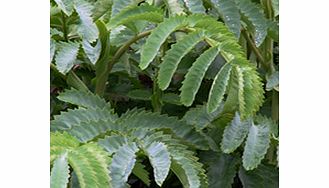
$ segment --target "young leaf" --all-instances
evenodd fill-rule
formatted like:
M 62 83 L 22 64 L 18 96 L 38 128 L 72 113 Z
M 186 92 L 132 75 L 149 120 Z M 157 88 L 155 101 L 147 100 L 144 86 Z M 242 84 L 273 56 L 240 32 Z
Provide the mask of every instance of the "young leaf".
M 52 164 L 53 160 L 60 156 L 68 150 L 71 150 L 78 147 L 80 143 L 79 142 L 77 139 L 65 132 L 62 133 L 56 132 L 55 133 L 51 132 L 50 135 L 50 159 Z
M 210 65 L 214 60 L 218 54 L 220 50 L 219 46 L 214 46 L 205 51 L 204 53 L 199 56 L 192 66 L 188 71 L 188 72 L 185 76 L 182 87 L 180 88 L 181 92 L 180 97 L 181 95 L 181 102 L 186 106 L 190 106 L 193 102 L 195 98 L 195 96 L 201 84 L 203 78 L 207 70 Z
M 251 170 L 255 168 L 259 165 L 261 161 L 264 157 L 269 146 L 270 142 L 270 129 L 268 125 L 269 124 L 262 124 L 258 125 L 253 125 L 250 127 L 248 136 L 244 150 L 243 157 L 243 167 L 247 170 Z
M 172 46 L 170 50 L 167 51 L 163 59 L 163 61 L 160 65 L 158 80 L 159 88 L 163 90 L 164 90 L 168 87 L 173 76 L 182 58 L 198 43 L 203 39 L 204 33 L 203 31 L 197 31 L 189 34 Z
M 79 49 L 80 44 L 72 42 L 65 43 L 67 42 L 62 42 L 58 43 L 59 46 L 59 50 L 56 55 L 55 59 L 56 67 L 61 73 L 65 74 L 70 71 L 70 70 L 73 66 L 77 58 L 77 56 Z
M 92 13 L 93 6 L 90 3 L 83 0 L 77 0 L 79 1 L 75 1 L 75 8 L 78 14 L 80 19 L 80 23 L 78 27 L 78 32 L 82 38 L 90 42 L 94 42 L 98 37 L 98 30 L 95 23 L 93 22 Z
M 99 188 L 110 187 L 110 179 L 108 171 L 108 167 L 110 159 L 105 151 L 101 147 L 94 143 L 89 143 L 69 152 L 68 157 L 69 164 L 71 165 L 77 176 L 79 181 L 80 188 Z
M 240 13 L 238 8 L 234 0 L 211 0 L 212 3 L 215 9 L 222 15 L 223 19 L 231 32 L 233 32 L 237 39 L 239 39 L 240 35 L 241 26 L 240 19 Z
M 252 121 L 253 120 L 249 119 L 246 121 L 241 121 L 240 116 L 238 112 L 236 112 L 231 124 L 226 127 L 223 134 L 223 140 L 222 138 L 221 148 L 224 153 L 230 153 L 234 151 L 235 149 L 239 147 L 244 140 L 248 133 L 248 130 L 252 123 Z
M 66 188 L 67 186 L 68 180 L 70 175 L 69 174 L 69 168 L 67 160 L 67 153 L 64 153 L 64 154 L 57 158 L 54 162 L 51 172 L 50 183 L 50 187 L 53 188 Z
M 230 63 L 226 63 L 221 69 L 216 76 L 213 83 L 209 93 L 209 96 L 207 104 L 207 108 L 208 112 L 213 112 L 219 105 L 223 99 L 230 76 L 232 67 Z
M 175 16 L 177 17 L 172 17 L 168 19 L 167 19 L 158 25 L 147 39 L 143 47 L 142 46 L 141 56 L 141 60 L 140 65 L 139 65 L 142 70 L 146 69 L 155 57 L 161 46 L 169 35 L 174 31 L 179 28 L 183 26 L 185 19 L 185 17 L 181 16 Z

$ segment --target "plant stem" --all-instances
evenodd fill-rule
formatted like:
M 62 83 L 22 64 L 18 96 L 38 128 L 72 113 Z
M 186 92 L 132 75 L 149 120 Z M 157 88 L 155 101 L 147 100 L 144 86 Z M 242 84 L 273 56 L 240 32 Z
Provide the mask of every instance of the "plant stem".
M 103 95 L 106 87 L 106 84 L 108 76 L 111 71 L 114 64 L 118 62 L 122 55 L 128 50 L 130 46 L 138 40 L 144 37 L 149 35 L 152 31 L 153 30 L 150 30 L 140 33 L 133 38 L 128 41 L 122 46 L 118 49 L 111 60 L 108 64 L 105 71 L 100 75 L 99 80 L 99 81 L 96 86 L 95 93 L 96 93 L 101 96 Z
M 279 94 L 276 90 L 272 90 L 272 119 L 276 122 L 278 122 L 279 118 Z
M 249 36 L 249 35 L 245 29 L 243 29 L 241 33 L 242 33 L 244 37 L 247 41 L 249 45 L 251 48 L 251 49 L 255 54 L 263 66 L 266 68 L 268 66 L 265 64 L 265 60 L 258 48 L 256 46 L 252 39 Z
M 66 22 L 66 17 L 64 13 L 62 12 L 61 11 L 62 19 L 62 23 L 63 21 L 62 25 L 64 38 L 67 43 L 68 41 L 68 36 L 66 35 L 68 35 L 67 31 Z
M 68 84 L 77 89 L 81 91 L 85 91 L 88 92 L 90 91 L 88 87 L 85 84 L 73 71 L 74 70 L 71 70 L 68 75 L 67 82 Z

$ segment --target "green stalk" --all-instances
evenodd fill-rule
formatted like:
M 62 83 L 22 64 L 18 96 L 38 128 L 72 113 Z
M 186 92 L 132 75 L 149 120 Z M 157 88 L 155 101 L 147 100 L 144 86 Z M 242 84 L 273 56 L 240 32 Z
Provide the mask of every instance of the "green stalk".
M 68 75 L 67 79 L 67 83 L 73 87 L 80 91 L 84 91 L 88 92 L 90 91 L 88 87 L 85 84 L 73 71 L 74 70 L 71 70 Z
M 117 50 L 115 54 L 111 60 L 107 65 L 106 70 L 101 73 L 103 74 L 100 75 L 96 85 L 95 93 L 101 96 L 103 96 L 105 91 L 106 85 L 107 80 L 108 76 L 112 69 L 114 64 L 118 62 L 122 55 L 129 49 L 130 45 L 131 45 L 140 39 L 147 36 L 151 33 L 152 30 L 148 30 L 137 35 L 135 37 L 128 41 L 122 46 Z
M 66 24 L 66 15 L 62 12 L 61 11 L 62 19 L 62 26 L 64 38 L 67 43 L 68 41 L 68 36 Z

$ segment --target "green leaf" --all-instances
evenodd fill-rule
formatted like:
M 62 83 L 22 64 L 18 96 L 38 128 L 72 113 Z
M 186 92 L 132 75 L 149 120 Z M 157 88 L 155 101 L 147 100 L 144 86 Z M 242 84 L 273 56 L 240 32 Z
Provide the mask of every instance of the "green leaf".
M 108 171 L 108 167 L 110 159 L 105 151 L 103 151 L 101 147 L 94 143 L 89 143 L 69 152 L 68 159 L 69 163 L 72 167 L 76 174 L 78 178 L 80 187 L 83 188 L 99 188 L 110 187 L 110 179 Z
M 116 16 L 117 14 L 130 5 L 137 5 L 139 1 L 140 0 L 113 0 L 112 10 L 111 17 L 112 18 Z
M 77 59 L 77 55 L 79 50 L 79 46 L 81 46 L 77 43 L 71 42 L 65 43 L 67 42 L 59 42 L 58 45 L 59 50 L 57 52 L 55 59 L 56 68 L 62 73 L 65 74 L 70 71 Z
M 268 23 L 262 8 L 257 5 L 259 4 L 254 3 L 250 0 L 235 0 L 235 1 L 239 7 L 240 11 L 251 21 L 255 29 L 255 43 L 258 48 L 263 42 L 266 37 L 267 33 Z
M 274 167 L 261 164 L 257 168 L 251 171 L 247 171 L 243 168 L 241 166 L 239 173 L 239 177 L 242 183 L 244 188 L 278 188 L 279 186 L 279 173 L 277 168 L 275 167 Z
M 82 46 L 84 50 L 85 53 L 93 65 L 95 65 L 100 56 L 102 47 L 101 46 L 101 42 L 99 39 L 94 47 L 86 40 L 83 40 L 82 42 Z
M 181 16 L 177 16 L 166 19 L 155 28 L 151 34 L 147 39 L 143 47 L 142 46 L 141 56 L 141 60 L 140 65 L 139 65 L 142 70 L 146 69 L 155 57 L 161 46 L 169 35 L 174 31 L 179 28 L 183 26 L 185 21 L 185 17 Z
M 89 89 L 85 84 L 74 72 L 70 71 L 67 76 L 66 81 L 68 85 L 69 86 L 74 88 L 80 91 L 87 92 L 89 92 Z
M 98 144 L 102 147 L 111 155 L 115 153 L 123 146 L 128 144 L 129 142 L 127 138 L 123 136 L 117 135 L 110 135 L 112 136 L 107 136 L 103 139 L 98 140 Z
M 56 48 L 56 41 L 52 39 L 50 41 L 50 61 L 51 63 L 55 54 Z
M 182 39 L 175 44 L 171 46 L 171 49 L 167 51 L 163 59 L 163 61 L 160 65 L 158 80 L 159 88 L 163 90 L 164 90 L 168 87 L 173 76 L 181 60 L 187 53 L 191 51 L 196 44 L 203 40 L 204 35 L 204 31 L 198 31 L 187 34 L 183 39 Z
M 215 9 L 221 14 L 223 19 L 231 32 L 233 32 L 237 39 L 238 38 L 240 37 L 241 24 L 240 21 L 240 13 L 238 8 L 234 0 L 211 0 L 212 3 Z
M 224 105 L 222 105 L 212 113 L 208 113 L 206 106 L 207 105 L 203 105 L 201 106 L 197 106 L 194 108 L 189 109 L 189 111 L 187 111 L 182 119 L 183 119 L 189 124 L 195 126 L 197 130 L 201 130 L 203 129 L 213 121 L 221 113 L 223 106 Z
M 137 89 L 136 90 L 132 90 L 128 92 L 127 97 L 128 97 L 132 99 L 139 100 L 150 101 L 151 99 L 152 94 L 151 91 L 147 90 Z
M 155 130 L 162 129 L 171 130 L 177 137 L 182 138 L 187 142 L 198 148 L 203 150 L 208 149 L 208 142 L 205 135 L 201 134 L 200 132 L 195 130 L 193 126 L 188 125 L 185 121 L 179 120 L 175 117 L 168 117 L 167 115 L 156 113 L 149 112 L 142 110 L 139 111 L 135 109 L 127 112 L 121 116 L 117 122 L 119 125 L 117 126 L 125 126 L 130 129 L 138 129 L 136 128 L 143 129 Z
M 240 116 L 238 112 L 236 112 L 234 117 L 230 125 L 226 126 L 225 130 L 224 131 L 221 146 L 221 148 L 224 153 L 230 153 L 234 151 L 241 145 L 248 133 L 249 127 L 251 126 L 252 122 L 251 118 L 246 121 L 241 121 Z
M 236 76 L 236 78 L 238 82 L 238 96 L 239 110 L 242 115 L 246 114 L 245 113 L 246 103 L 245 105 L 244 90 L 244 83 L 243 72 L 242 68 L 241 68 L 237 66 L 234 67 L 235 71 L 234 72 Z
M 229 80 L 231 72 L 232 67 L 230 63 L 226 63 L 221 69 L 216 76 L 213 83 L 209 93 L 209 98 L 207 104 L 207 108 L 208 112 L 213 112 L 219 105 L 223 99 Z
M 271 0 L 273 9 L 274 11 L 274 15 L 275 17 L 279 15 L 279 0 Z
M 163 14 L 161 10 L 161 9 L 156 8 L 156 7 L 145 4 L 144 5 L 138 6 L 130 6 L 124 9 L 114 17 L 111 20 L 109 24 L 110 28 L 114 28 L 119 25 L 125 24 L 130 22 L 134 22 L 138 20 L 146 20 L 148 21 L 157 23 L 162 21 L 163 19 Z
M 206 10 L 205 9 L 203 5 L 203 2 L 199 0 L 184 0 L 185 5 L 191 13 L 205 13 Z
M 266 84 L 266 90 L 271 91 L 269 90 L 276 89 L 274 90 L 279 91 L 279 73 L 280 72 L 276 71 L 268 78 L 268 80 Z
M 182 184 L 184 188 L 186 187 L 191 188 L 208 187 L 207 177 L 201 163 L 197 162 L 198 158 L 194 157 L 194 156 L 193 152 L 186 150 L 184 147 L 180 148 L 180 146 L 176 145 L 170 149 L 170 151 L 172 158 L 171 169 L 175 174 L 178 178 Z
M 75 8 L 78 14 L 80 19 L 80 23 L 78 26 L 78 32 L 81 37 L 86 40 L 90 42 L 91 42 L 95 41 L 98 37 L 98 30 L 95 23 L 93 22 L 92 13 L 93 7 L 90 3 L 83 0 L 77 0 L 79 1 L 75 1 Z
M 70 0 L 54 0 L 60 9 L 68 16 L 70 16 L 72 13 L 74 8 L 73 5 L 74 1 Z
M 237 166 L 239 162 L 239 158 L 236 157 L 231 155 L 221 153 L 217 158 L 216 156 L 216 160 L 211 162 L 209 165 L 208 172 L 207 174 L 209 179 L 209 188 L 231 188 L 236 174 L 237 168 Z
M 165 93 L 162 97 L 162 101 L 166 103 L 177 105 L 182 105 L 180 101 L 180 98 L 178 94 L 172 93 Z
M 184 4 L 180 2 L 182 1 L 178 0 L 165 0 L 166 3 L 171 15 L 185 15 L 184 8 L 183 9 Z
M 266 124 L 261 124 L 259 125 L 253 125 L 250 127 L 248 136 L 244 150 L 243 157 L 243 167 L 247 170 L 251 170 L 255 168 L 259 165 L 261 161 L 264 157 L 268 148 L 269 148 L 270 140 L 270 129 L 268 125 Z
M 102 109 L 103 108 L 110 108 L 110 104 L 105 102 L 105 100 L 101 98 L 97 95 L 90 93 L 92 92 L 87 92 L 79 91 L 73 88 L 69 90 L 65 90 L 65 92 L 60 93 L 58 97 L 59 100 L 80 106 L 86 108 L 91 108 L 93 109 L 98 108 Z
M 169 172 L 171 161 L 169 153 L 167 149 L 166 145 L 160 142 L 154 142 L 146 146 L 144 146 L 144 150 L 149 158 L 151 164 L 154 170 L 154 177 L 157 184 L 157 185 L 161 186 L 167 176 Z
M 83 122 L 87 122 L 103 120 L 110 120 L 114 121 L 117 117 L 113 114 L 107 109 L 103 109 L 97 108 L 93 109 L 89 108 L 88 109 L 82 108 L 78 108 L 73 110 L 69 108 L 67 112 L 62 111 L 60 115 L 56 115 L 54 116 L 54 120 L 51 121 L 51 129 L 52 131 L 61 130 L 68 130 L 75 126 L 79 126 Z
M 181 95 L 181 102 L 186 106 L 191 106 L 195 98 L 195 96 L 200 87 L 203 78 L 207 70 L 210 65 L 214 60 L 218 54 L 220 50 L 221 49 L 217 46 L 213 46 L 215 47 L 211 47 L 201 54 L 193 64 L 192 66 L 188 71 L 188 72 L 185 76 L 182 87 L 180 88 L 181 92 L 180 97 Z
M 70 175 L 69 174 L 69 168 L 67 160 L 67 153 L 64 153 L 64 154 L 58 157 L 54 162 L 51 172 L 50 183 L 50 187 L 53 188 L 66 188 L 69 181 L 68 180 Z
M 125 188 L 129 187 L 126 183 L 128 180 L 128 178 L 132 171 L 136 161 L 136 157 L 135 153 L 139 150 L 136 144 L 134 143 L 129 143 L 120 147 L 117 151 L 113 156 L 112 161 L 110 167 L 110 175 L 112 179 L 111 183 L 113 188 Z
M 111 12 L 112 4 L 113 4 L 112 0 L 97 0 L 94 5 L 93 12 L 92 10 L 93 14 L 93 20 L 97 20 L 101 17 L 106 14 L 110 14 Z
M 250 62 L 248 66 L 243 66 L 243 83 L 244 87 L 243 90 L 244 101 L 245 103 L 244 112 L 241 112 L 241 116 L 243 119 L 247 117 L 255 115 L 255 114 L 259 109 L 263 102 L 264 98 L 264 94 L 263 85 L 255 66 L 250 66 Z M 236 64 L 239 64 L 239 60 L 238 62 L 237 60 Z M 240 62 L 241 65 L 243 63 L 241 62 Z M 248 65 L 247 62 L 245 63 Z
M 145 171 L 145 166 L 139 162 L 136 162 L 132 172 L 136 176 L 141 180 L 148 186 L 150 186 L 151 179 L 150 181 L 149 177 L 149 173 L 146 169 Z
M 64 153 L 69 150 L 71 150 L 79 146 L 80 143 L 79 142 L 77 139 L 65 132 L 62 133 L 56 132 L 55 133 L 51 132 L 50 135 L 50 156 L 51 162 L 55 159 L 60 156 Z

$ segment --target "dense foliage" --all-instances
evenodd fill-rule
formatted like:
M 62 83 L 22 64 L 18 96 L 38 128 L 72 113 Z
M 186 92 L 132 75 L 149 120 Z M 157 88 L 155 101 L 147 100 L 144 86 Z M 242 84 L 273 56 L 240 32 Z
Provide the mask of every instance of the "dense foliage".
M 231 187 L 264 188 L 278 187 L 278 122 L 279 65 L 278 60 L 278 25 L 279 21 L 278 0 L 125 0 L 52 0 L 50 10 L 51 112 L 51 152 L 51 174 L 50 183 L 52 188 L 143 187 L 227 188 Z

